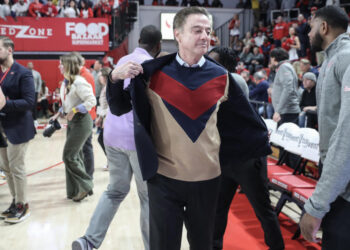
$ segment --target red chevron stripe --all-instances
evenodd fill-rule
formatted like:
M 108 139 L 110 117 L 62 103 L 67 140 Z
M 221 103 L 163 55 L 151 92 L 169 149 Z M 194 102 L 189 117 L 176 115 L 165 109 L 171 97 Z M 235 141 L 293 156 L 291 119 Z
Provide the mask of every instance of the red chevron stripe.
M 227 79 L 227 75 L 222 75 L 212 79 L 204 84 L 198 88 L 194 90 L 189 89 L 163 72 L 159 71 L 152 76 L 149 88 L 155 92 L 164 100 L 185 114 L 193 120 L 195 120 L 202 114 L 218 102 L 218 101 L 224 94 L 226 86 Z

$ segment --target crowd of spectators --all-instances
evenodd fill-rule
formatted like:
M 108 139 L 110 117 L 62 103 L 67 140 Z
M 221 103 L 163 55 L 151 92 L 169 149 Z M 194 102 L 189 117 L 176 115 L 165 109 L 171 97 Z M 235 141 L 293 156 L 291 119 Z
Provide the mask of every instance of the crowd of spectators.
M 101 18 L 106 17 L 110 17 L 113 10 L 115 9 L 126 0 L 55 0 L 32 0 L 34 1 L 26 0 L 2 0 L 0 3 L 0 17 L 5 20 L 8 18 L 5 17 L 11 16 L 15 18 L 21 16 L 27 16 L 36 18 L 45 17 L 56 17 L 79 18 L 88 18 L 97 17 Z
M 292 65 L 292 69 L 297 77 L 297 94 L 300 111 L 299 116 L 294 122 L 302 126 L 317 128 L 316 108 L 315 97 L 315 87 L 318 75 L 318 70 L 323 61 L 322 54 L 314 53 L 310 48 L 310 44 L 308 34 L 310 31 L 310 22 L 313 14 L 317 9 L 327 5 L 339 5 L 339 1 L 314 1 L 310 0 L 290 1 L 266 1 L 262 0 L 258 1 L 239 1 L 236 8 L 252 8 L 255 20 L 252 30 L 240 35 L 239 28 L 240 22 L 237 14 L 234 15 L 228 26 L 230 33 L 230 47 L 236 52 L 238 64 L 236 70 L 246 81 L 249 88 L 250 101 L 256 105 L 258 112 L 268 118 L 273 118 L 274 110 L 271 101 L 271 95 L 276 74 L 282 63 L 288 62 Z M 299 15 L 291 20 L 289 16 L 280 15 L 270 21 L 270 13 L 267 13 L 268 9 L 275 10 L 299 8 Z M 287 53 L 287 58 L 282 61 L 275 64 L 271 63 L 270 57 L 271 51 L 277 48 L 283 48 Z M 350 11 L 348 6 L 345 10 L 350 15 Z

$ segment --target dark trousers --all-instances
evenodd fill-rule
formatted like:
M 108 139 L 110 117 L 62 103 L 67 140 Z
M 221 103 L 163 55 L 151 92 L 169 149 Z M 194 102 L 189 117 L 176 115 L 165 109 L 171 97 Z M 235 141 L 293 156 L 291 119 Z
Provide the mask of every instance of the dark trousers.
M 284 249 L 284 244 L 277 217 L 271 206 L 269 195 L 267 177 L 267 164 L 265 156 L 262 158 L 252 159 L 235 166 L 229 165 L 223 166 L 223 170 L 218 203 L 215 220 L 214 240 L 213 249 L 217 250 L 223 248 L 223 237 L 225 232 L 230 205 L 238 187 L 239 184 L 246 195 L 255 212 L 256 215 L 260 222 L 264 232 L 265 242 L 269 247 L 271 249 Z
M 350 231 L 350 202 L 347 201 L 340 197 L 338 197 L 336 201 L 331 204 L 331 208 L 324 218 L 322 224 L 323 235 L 322 240 L 322 250 L 346 250 L 350 249 L 350 239 L 349 235 Z
M 32 113 L 33 120 L 37 120 L 37 115 L 38 111 L 37 106 L 38 92 L 35 92 L 35 99 L 33 108 Z
M 90 135 L 85 142 L 83 146 L 84 164 L 86 172 L 91 178 L 93 178 L 94 168 L 94 156 L 92 142 L 92 134 L 90 134 Z
M 148 181 L 149 204 L 150 214 L 150 250 L 179 250 L 181 246 L 181 240 L 183 224 L 184 222 L 187 230 L 187 237 L 191 250 L 212 250 L 212 239 L 216 207 L 220 181 L 220 177 L 205 181 L 192 182 L 188 182 L 172 179 L 158 174 Z
M 104 146 L 103 131 L 104 131 L 102 127 L 101 129 L 98 137 L 98 142 L 103 150 L 106 156 L 105 146 Z
M 299 114 L 297 113 L 290 113 L 286 114 L 280 114 L 281 119 L 280 120 L 278 123 L 278 127 L 284 123 L 290 122 L 294 123 L 298 125 Z

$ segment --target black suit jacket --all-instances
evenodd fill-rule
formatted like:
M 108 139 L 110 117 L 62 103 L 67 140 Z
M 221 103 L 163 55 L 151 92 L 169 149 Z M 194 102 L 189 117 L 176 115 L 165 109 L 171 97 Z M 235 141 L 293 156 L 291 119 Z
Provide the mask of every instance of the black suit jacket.
M 9 142 L 13 144 L 19 144 L 24 143 L 33 138 L 36 133 L 32 116 L 32 111 L 35 101 L 35 93 L 33 77 L 31 71 L 18 63 L 14 62 L 2 84 L 1 87 L 6 98 L 7 99 L 6 104 L 0 111 L 4 115 L 0 116 L 2 126 Z
M 229 73 L 230 82 L 228 100 L 222 103 L 219 109 L 217 126 L 221 137 L 220 158 L 220 162 L 222 166 L 229 165 L 233 166 L 241 163 L 251 158 L 265 156 L 271 153 L 268 137 L 268 132 L 264 122 L 250 104 L 240 88 Z M 152 75 L 158 70 L 175 59 L 176 53 L 144 62 L 142 65 L 144 73 L 133 79 L 127 89 L 123 88 L 123 80 L 113 84 L 109 79 L 107 86 L 107 98 L 111 113 L 119 116 L 128 112 L 133 108 L 134 120 L 134 130 L 136 149 L 143 177 L 146 181 L 151 178 L 157 173 L 158 167 L 158 157 L 153 144 L 150 125 L 151 125 L 151 108 L 145 91 L 146 85 Z M 218 63 L 207 57 L 206 60 L 210 60 L 217 64 Z

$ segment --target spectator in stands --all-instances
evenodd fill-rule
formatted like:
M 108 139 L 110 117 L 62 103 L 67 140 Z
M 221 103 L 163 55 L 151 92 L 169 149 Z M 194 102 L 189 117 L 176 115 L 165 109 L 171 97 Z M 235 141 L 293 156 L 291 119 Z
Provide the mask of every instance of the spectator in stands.
M 233 44 L 233 50 L 234 50 L 236 54 L 240 54 L 242 51 L 244 47 L 243 41 L 241 40 L 237 40 L 237 42 Z
M 278 16 L 276 20 L 276 23 L 273 30 L 273 35 L 274 43 L 276 47 L 281 47 L 281 41 L 283 37 L 287 37 L 288 33 L 288 26 L 283 20 L 282 16 Z
M 179 4 L 179 2 L 175 0 L 167 0 L 165 4 L 167 6 L 178 6 Z
M 4 0 L 2 5 L 1 3 L 0 6 L 0 18 L 1 18 L 6 21 L 7 19 L 6 17 L 11 15 L 11 7 L 10 0 Z
M 311 14 L 311 18 L 314 17 L 315 14 L 318 9 L 318 7 L 314 7 L 316 6 L 312 7 L 310 12 Z
M 281 5 L 281 10 L 289 10 L 294 8 L 295 6 L 295 0 L 282 0 Z
M 43 6 L 39 1 L 40 0 L 35 0 L 31 3 L 30 4 L 28 10 L 28 16 L 34 17 L 38 18 L 41 17 L 41 10 Z
M 47 17 L 55 17 L 58 13 L 58 11 L 56 7 L 52 2 L 52 0 L 47 0 L 47 4 L 43 5 L 42 9 L 41 10 L 42 16 Z
M 259 20 L 260 20 L 260 11 L 259 0 L 250 0 L 251 4 L 251 8 L 253 11 L 254 20 L 254 24 L 257 25 Z
M 80 13 L 78 8 L 77 8 L 75 0 L 70 0 L 69 2 L 69 6 L 65 8 L 64 12 L 64 16 L 70 18 L 75 18 L 79 17 Z
M 316 100 L 316 83 L 317 79 L 315 74 L 311 72 L 308 72 L 303 75 L 303 84 L 304 90 L 302 94 L 300 104 L 300 108 L 302 112 L 299 115 L 299 126 L 302 127 L 317 128 L 317 118 L 316 111 L 317 107 Z
M 249 66 L 249 70 L 251 74 L 253 74 L 257 71 L 263 68 L 264 59 L 264 55 L 260 53 L 259 47 L 255 46 L 254 48 L 253 46 L 253 50 L 251 64 Z
M 215 47 L 220 46 L 220 40 L 217 36 L 214 30 L 212 30 L 210 36 L 210 45 L 208 51 L 212 51 L 210 50 Z
M 58 13 L 56 17 L 65 17 L 64 12 L 67 7 L 66 8 L 65 1 L 63 0 L 59 0 L 57 8 Z
M 306 57 L 307 55 L 307 49 L 311 48 L 310 47 L 309 38 L 308 39 L 308 34 L 310 30 L 310 27 L 308 23 L 303 14 L 299 14 L 298 17 L 298 26 L 296 30 L 300 41 L 300 45 L 299 56 L 302 57 Z
M 260 47 L 260 49 L 261 49 L 264 56 L 264 66 L 266 67 L 268 65 L 269 61 L 269 56 L 272 46 L 268 39 L 269 38 L 265 38 L 263 43 Z
M 254 77 L 255 86 L 249 93 L 249 99 L 252 100 L 268 103 L 268 95 L 267 90 L 269 87 L 269 83 L 266 79 L 266 74 L 262 71 L 257 71 L 259 72 L 255 72 L 253 77 Z M 259 114 L 262 115 L 263 111 L 262 113 L 259 106 Z
M 111 7 L 108 1 L 109 0 L 100 0 L 97 5 L 94 6 L 94 16 L 97 17 L 105 17 L 109 18 L 111 13 Z
M 213 0 L 212 3 L 211 7 L 219 8 L 223 8 L 223 5 L 221 1 L 219 0 Z
M 242 70 L 240 74 L 247 84 L 248 86 L 249 92 L 253 90 L 255 88 L 255 84 L 254 83 L 250 77 L 250 74 L 248 70 Z
M 213 250 L 221 250 L 223 247 L 223 238 L 225 231 L 227 222 L 228 212 L 234 196 L 239 185 L 247 196 L 261 224 L 264 231 L 266 244 L 272 249 L 284 249 L 284 244 L 277 217 L 271 206 L 267 182 L 267 169 L 266 156 L 259 158 L 253 158 L 238 164 L 222 164 L 222 170 L 220 190 L 215 217 L 214 237 Z M 210 52 L 209 56 L 216 60 L 226 68 L 230 73 L 235 69 L 235 61 L 236 55 L 230 48 L 219 47 L 214 49 Z M 238 74 L 231 73 L 233 77 L 242 90 L 248 99 L 247 86 L 244 80 Z
M 262 31 L 259 30 L 256 37 L 254 38 L 256 45 L 257 46 L 259 47 L 263 45 L 265 38 L 266 38 Z
M 27 16 L 27 12 L 28 10 L 29 4 L 23 0 L 18 0 L 18 2 L 13 5 L 12 4 L 11 10 L 11 14 L 14 18 L 18 16 Z
M 294 27 L 290 27 L 289 30 L 289 37 L 287 40 L 288 45 L 290 48 L 288 51 L 289 56 L 289 60 L 292 61 L 298 60 L 299 59 L 298 52 L 299 48 L 300 50 L 300 42 L 298 36 L 296 35 L 296 31 Z
M 350 121 L 350 42 L 350 36 L 345 33 L 348 25 L 349 18 L 341 8 L 334 6 L 326 6 L 316 12 L 311 24 L 311 30 L 309 34 L 311 47 L 315 51 L 325 51 L 325 60 L 322 65 L 317 83 L 316 96 L 320 142 L 319 140 L 320 160 L 323 165 L 321 176 L 312 195 L 304 206 L 306 212 L 301 219 L 300 225 L 302 234 L 306 240 L 315 242 L 321 240 L 316 237 L 319 228 L 322 223 L 322 249 L 350 249 L 350 240 L 349 236 L 350 226 L 350 175 L 350 145 L 349 141 Z
M 240 34 L 240 24 L 239 15 L 235 13 L 229 24 L 228 28 L 230 31 L 229 35 L 230 37 L 230 47 L 231 47 L 236 43 L 239 38 Z
M 252 37 L 251 32 L 249 31 L 247 32 L 246 32 L 245 36 L 242 41 L 243 41 L 243 42 L 245 46 L 249 44 L 250 44 Z
M 237 74 L 241 75 L 242 71 L 247 71 L 245 66 L 243 62 L 242 61 L 238 61 L 237 64 L 235 71 Z
M 48 110 L 48 106 L 49 90 L 47 86 L 46 85 L 45 81 L 42 81 L 42 83 L 40 91 L 38 97 L 38 102 L 40 105 L 40 109 L 44 118 L 48 118 L 49 117 Z
M 87 0 L 82 0 L 80 3 L 80 18 L 84 18 L 84 19 L 88 18 L 92 18 L 93 16 L 93 12 L 90 6 L 89 5 Z
M 33 108 L 33 117 L 35 126 L 39 125 L 38 124 L 37 119 L 37 107 L 38 101 L 37 103 L 39 92 L 40 94 L 42 82 L 41 74 L 37 71 L 34 69 L 34 65 L 32 62 L 28 62 L 27 66 L 28 68 L 31 72 L 33 76 L 35 91 L 35 102 Z
M 315 68 L 311 66 L 311 62 L 307 59 L 304 58 L 300 60 L 300 67 L 302 74 L 305 74 L 307 72 L 311 72 L 315 74 L 317 78 L 319 74 L 319 71 Z
M 275 112 L 272 119 L 280 125 L 286 122 L 291 122 L 298 123 L 298 118 L 300 111 L 298 95 L 297 91 L 298 87 L 298 78 L 294 69 L 288 60 L 289 57 L 288 52 L 281 48 L 276 48 L 271 51 L 270 56 L 270 60 L 271 64 L 277 66 L 276 75 L 273 83 L 272 90 L 272 102 Z
M 249 67 L 251 63 L 252 57 L 253 59 L 253 54 L 250 52 L 251 48 L 251 46 L 250 45 L 246 45 L 243 49 L 243 50 L 239 56 L 241 62 L 242 60 L 246 66 Z

